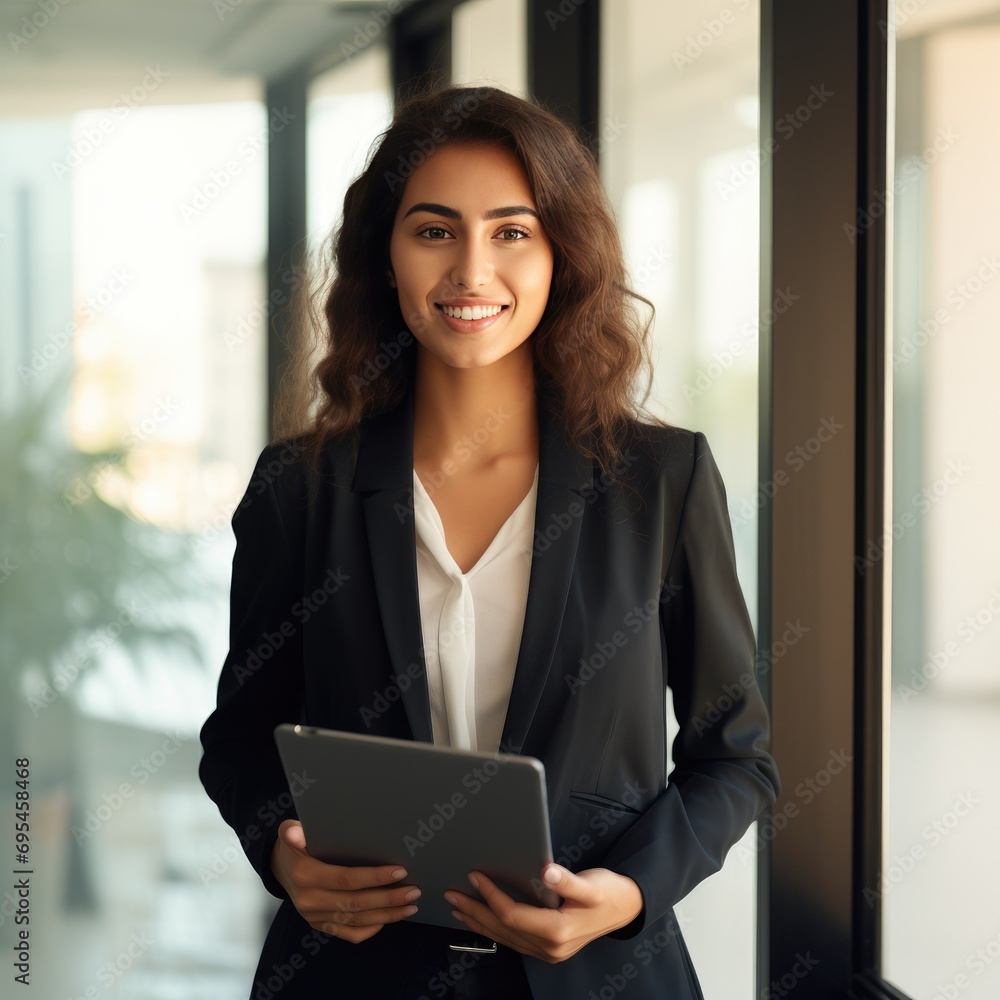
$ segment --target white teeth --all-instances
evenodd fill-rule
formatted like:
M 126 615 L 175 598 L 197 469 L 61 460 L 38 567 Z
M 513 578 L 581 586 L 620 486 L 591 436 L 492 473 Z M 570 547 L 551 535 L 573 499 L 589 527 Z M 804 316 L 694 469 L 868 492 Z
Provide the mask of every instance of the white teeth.
M 477 320 L 494 316 L 502 310 L 503 306 L 498 305 L 481 307 L 479 306 L 471 307 L 467 306 L 459 307 L 453 307 L 445 305 L 441 307 L 446 314 L 454 318 L 459 318 L 465 320 Z

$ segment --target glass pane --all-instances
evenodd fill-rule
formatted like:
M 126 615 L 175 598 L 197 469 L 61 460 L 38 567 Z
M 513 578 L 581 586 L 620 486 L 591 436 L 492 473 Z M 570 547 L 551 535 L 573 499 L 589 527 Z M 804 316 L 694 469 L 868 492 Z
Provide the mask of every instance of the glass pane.
M 266 114 L 254 85 L 241 101 L 193 105 L 97 107 L 62 117 L 0 120 L 0 275 L 2 304 L 0 441 L 4 472 L 0 479 L 0 736 L 8 778 L 0 794 L 2 828 L 14 834 L 14 760 L 26 759 L 31 868 L 30 983 L 39 997 L 95 996 L 112 986 L 119 998 L 237 996 L 259 948 L 266 895 L 198 780 L 199 726 L 214 704 L 219 661 L 223 660 L 232 542 L 229 520 L 265 434 L 263 328 L 250 322 L 264 300 Z M 1 917 L 0 940 L 6 955 L 14 956 L 15 922 Z
M 391 122 L 390 74 L 388 52 L 383 44 L 374 44 L 346 62 L 312 80 L 308 90 L 307 155 L 307 226 L 310 237 L 310 248 L 314 250 L 340 220 L 346 191 L 353 179 L 363 171 L 369 150 L 376 137 Z
M 484 85 L 493 84 L 525 97 L 527 91 L 526 72 L 526 0 L 468 0 L 456 7 L 452 16 L 452 83 L 464 85 L 477 84 Z
M 602 115 L 597 143 L 605 185 L 616 209 L 635 289 L 653 302 L 656 375 L 648 405 L 673 424 L 704 431 L 722 472 L 727 489 L 741 582 L 752 619 L 756 620 L 757 400 L 759 237 L 758 117 L 759 95 L 759 4 L 742 0 L 721 14 L 715 1 L 665 5 L 654 0 L 608 0 L 602 13 Z M 754 997 L 757 831 L 753 827 L 729 855 L 721 872 L 704 881 L 675 908 L 706 997 Z M 669 739 L 678 729 L 668 704 Z
M 915 998 L 946 997 L 981 1000 L 1000 996 L 1000 927 L 996 900 L 1000 894 L 1000 866 L 996 861 L 1000 792 L 994 767 L 1000 753 L 1000 532 L 995 512 L 1000 476 L 996 435 L 1000 420 L 998 316 L 1000 312 L 1000 208 L 995 177 L 1000 151 L 996 96 L 1000 83 L 1000 2 L 955 3 L 950 0 L 927 0 L 923 3 L 898 3 L 888 27 L 895 27 L 895 92 L 891 355 L 887 362 L 892 394 L 891 520 L 865 558 L 891 560 L 891 689 L 887 754 L 888 810 L 882 869 L 878 883 L 865 889 L 868 901 L 880 898 L 883 909 L 883 975 Z

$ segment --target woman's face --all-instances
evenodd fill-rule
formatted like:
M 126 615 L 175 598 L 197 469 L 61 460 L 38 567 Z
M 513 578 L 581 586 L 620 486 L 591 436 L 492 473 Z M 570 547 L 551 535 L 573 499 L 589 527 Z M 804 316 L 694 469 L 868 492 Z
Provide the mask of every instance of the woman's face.
M 500 145 L 445 145 L 434 151 L 408 178 L 394 222 L 389 251 L 393 273 L 389 282 L 398 290 L 401 313 L 420 346 L 445 364 L 459 369 L 490 365 L 522 345 L 537 327 L 548 299 L 553 267 L 553 249 L 535 213 L 537 209 L 526 174 L 515 156 Z

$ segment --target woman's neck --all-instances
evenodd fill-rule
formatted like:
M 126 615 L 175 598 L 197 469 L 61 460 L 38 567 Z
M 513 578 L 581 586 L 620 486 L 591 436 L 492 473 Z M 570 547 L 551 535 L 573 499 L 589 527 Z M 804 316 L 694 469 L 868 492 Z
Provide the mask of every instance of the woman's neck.
M 538 425 L 535 381 L 531 345 L 526 341 L 522 346 L 486 368 L 460 369 L 443 364 L 431 354 L 418 351 L 415 373 L 414 465 L 419 468 L 439 468 L 445 461 L 460 462 L 468 471 L 491 466 L 499 459 L 516 455 L 536 460 L 538 455 Z

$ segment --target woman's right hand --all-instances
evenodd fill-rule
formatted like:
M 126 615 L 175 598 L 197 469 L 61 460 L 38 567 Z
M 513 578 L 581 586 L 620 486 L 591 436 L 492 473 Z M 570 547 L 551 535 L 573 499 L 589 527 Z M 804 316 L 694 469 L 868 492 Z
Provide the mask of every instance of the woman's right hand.
M 286 819 L 278 826 L 278 837 L 271 854 L 271 870 L 288 893 L 297 911 L 315 929 L 357 944 L 372 937 L 387 923 L 400 920 L 416 912 L 418 907 L 409 904 L 421 894 L 416 886 L 391 886 L 407 875 L 399 865 L 366 866 L 341 866 L 322 862 L 308 854 L 300 820 Z M 401 875 L 393 875 L 394 871 L 402 871 Z

